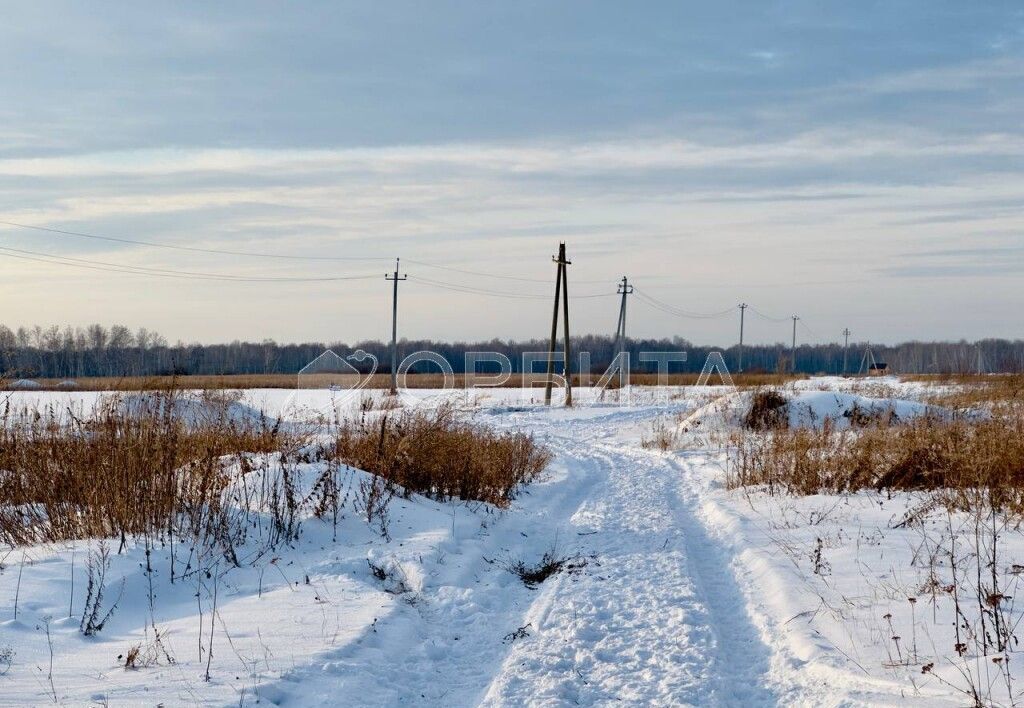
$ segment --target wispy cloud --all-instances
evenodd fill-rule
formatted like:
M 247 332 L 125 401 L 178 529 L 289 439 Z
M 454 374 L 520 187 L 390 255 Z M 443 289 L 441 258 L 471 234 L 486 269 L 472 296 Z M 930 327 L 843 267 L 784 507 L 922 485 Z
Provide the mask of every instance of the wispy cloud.
M 784 140 L 738 141 L 722 144 L 666 138 L 658 139 L 496 143 L 458 143 L 332 150 L 202 149 L 174 150 L 161 149 L 21 159 L 0 159 L 0 175 L 27 177 L 65 177 L 150 176 L 198 173 L 388 173 L 421 169 L 453 169 L 509 174 L 593 174 L 640 170 L 672 170 L 701 168 L 814 166 L 840 164 L 858 160 L 968 157 L 1024 157 L 1024 135 L 1004 133 L 984 134 L 952 143 L 942 134 L 902 129 L 881 137 L 850 130 L 814 130 Z
M 307 254 L 395 256 L 547 279 L 551 246 L 564 238 L 577 256 L 571 274 L 582 280 L 649 276 L 662 297 L 694 310 L 721 311 L 753 289 L 765 311 L 801 311 L 818 330 L 839 332 L 854 300 L 859 311 L 916 311 L 920 317 L 887 319 L 871 339 L 945 335 L 956 294 L 928 282 L 956 276 L 994 313 L 964 320 L 980 334 L 1003 334 L 1001 312 L 1024 306 L 1024 295 L 993 274 L 1017 274 L 1024 184 L 1022 14 L 999 7 L 806 5 L 758 5 L 742 13 L 712 4 L 650 3 L 640 11 L 613 3 L 518 3 L 487 7 L 454 3 L 365 8 L 351 3 L 320 3 L 301 13 L 269 3 L 167 6 L 158 16 L 138 5 L 106 18 L 74 5 L 12 5 L 0 34 L 0 220 L 181 244 Z M 328 287 L 235 292 L 205 283 L 189 289 L 112 275 L 73 274 L 57 266 L 1 261 L 0 299 L 22 322 L 95 319 L 97 311 L 186 337 L 320 337 L 325 323 L 349 328 L 344 338 L 385 335 L 373 286 L 341 293 Z M 496 300 L 480 318 L 480 302 L 420 291 L 402 304 L 411 328 L 436 336 L 532 335 L 546 314 Z M 196 259 L 164 251 L 0 228 L 7 245 L 148 265 L 278 275 L 295 266 L 232 258 Z M 734 339 L 734 322 L 676 320 L 639 307 L 630 320 L 644 333 L 682 333 L 697 341 Z M 608 330 L 613 315 L 597 300 L 581 303 L 574 319 L 583 330 Z M 338 265 L 310 263 L 303 272 L 334 273 Z M 256 310 L 271 331 L 253 330 Z

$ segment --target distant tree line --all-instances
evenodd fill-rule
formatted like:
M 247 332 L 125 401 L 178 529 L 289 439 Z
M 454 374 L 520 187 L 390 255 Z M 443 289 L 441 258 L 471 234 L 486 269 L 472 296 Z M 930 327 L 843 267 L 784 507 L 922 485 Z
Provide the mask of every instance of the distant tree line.
M 71 378 L 91 376 L 203 375 L 296 373 L 328 348 L 344 357 L 360 349 L 378 357 L 381 371 L 389 371 L 389 343 L 377 341 L 280 344 L 271 340 L 217 344 L 168 343 L 162 335 L 143 328 L 133 331 L 121 325 L 106 327 L 96 324 L 83 328 L 53 326 L 11 329 L 0 324 L 0 374 L 6 377 Z M 1024 372 L 1024 340 L 987 339 L 977 342 L 908 342 L 892 346 L 872 345 L 874 360 L 899 373 Z M 464 353 L 478 351 L 499 352 L 509 357 L 516 372 L 521 371 L 524 352 L 546 352 L 548 341 L 540 339 L 518 341 L 496 339 L 479 342 L 440 342 L 429 340 L 402 340 L 399 344 L 399 358 L 420 350 L 436 351 L 449 362 L 456 373 L 464 372 Z M 710 351 L 722 351 L 730 370 L 737 370 L 738 346 L 723 348 L 694 345 L 680 337 L 653 339 L 629 339 L 627 345 L 634 371 L 653 371 L 655 365 L 638 363 L 638 352 L 687 352 L 687 362 L 672 365 L 672 371 L 693 372 L 701 369 Z M 842 373 L 844 350 L 842 344 L 802 344 L 796 350 L 796 370 L 805 373 Z M 768 345 L 745 345 L 743 353 L 744 371 L 788 371 L 791 349 L 784 343 Z M 615 342 L 609 336 L 587 335 L 573 338 L 573 370 L 579 370 L 578 352 L 589 352 L 592 372 L 604 371 L 614 357 Z M 850 344 L 847 371 L 856 374 L 864 358 L 865 344 Z M 430 364 L 412 370 L 430 370 Z M 366 370 L 366 362 L 356 367 Z

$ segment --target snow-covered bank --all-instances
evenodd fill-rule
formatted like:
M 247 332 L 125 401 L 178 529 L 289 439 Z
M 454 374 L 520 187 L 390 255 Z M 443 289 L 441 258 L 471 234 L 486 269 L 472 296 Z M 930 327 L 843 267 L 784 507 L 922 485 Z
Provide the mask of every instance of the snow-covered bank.
M 1003 653 L 990 646 L 986 656 L 977 650 L 971 634 L 981 627 L 977 591 L 962 579 L 977 572 L 975 526 L 969 517 L 933 508 L 909 525 L 906 520 L 928 506 L 926 497 L 914 494 L 884 495 L 868 492 L 842 497 L 824 495 L 785 500 L 756 492 L 741 496 L 718 491 L 703 502 L 702 517 L 734 555 L 734 567 L 749 604 L 748 608 L 779 663 L 779 678 L 798 687 L 797 696 L 816 688 L 821 697 L 813 705 L 970 705 L 977 690 L 984 705 L 1011 705 L 1019 702 L 1023 677 L 1016 641 L 1009 651 L 1012 700 L 1007 690 Z M 1020 561 L 1024 556 L 1024 535 L 1017 529 L 1000 527 L 998 574 L 1008 601 L 1019 589 Z M 966 567 L 959 569 L 961 614 L 956 609 L 948 550 L 952 546 Z M 982 586 L 987 586 L 992 568 L 982 557 Z M 1016 630 L 1020 607 L 1004 607 Z M 982 553 L 990 547 L 982 535 Z
M 79 632 L 89 542 L 0 551 L 0 646 L 15 650 L 9 671 L 0 663 L 0 703 L 14 705 L 64 704 L 165 705 L 535 705 L 963 705 L 954 668 L 942 663 L 956 641 L 947 598 L 921 591 L 938 565 L 921 562 L 939 543 L 944 518 L 935 511 L 924 525 L 901 523 L 922 497 L 870 494 L 792 498 L 725 490 L 719 442 L 689 431 L 670 452 L 643 448 L 641 443 L 659 421 L 701 430 L 735 421 L 743 396 L 720 397 L 722 388 L 638 390 L 630 408 L 585 397 L 575 409 L 547 409 L 516 391 L 486 391 L 464 402 L 467 413 L 498 429 L 529 432 L 556 454 L 551 467 L 504 510 L 477 503 L 441 503 L 418 496 L 391 501 L 385 534 L 350 505 L 335 530 L 331 521 L 305 517 L 299 539 L 260 558 L 241 548 L 240 569 L 209 557 L 172 585 L 168 579 L 169 547 L 155 547 L 146 573 L 146 548 L 130 543 L 122 555 L 113 539 L 106 603 L 125 590 L 108 625 L 93 638 Z M 887 380 L 870 390 L 838 379 L 803 381 L 788 393 L 849 403 L 849 397 L 914 401 L 921 387 Z M 569 568 L 529 588 L 509 568 L 539 562 L 545 554 L 573 560 Z M 134 645 L 152 644 L 154 624 L 167 651 L 154 665 L 126 671 L 123 658 Z M 249 411 L 288 410 L 285 391 L 250 391 L 240 401 Z M 83 393 L 17 392 L 39 404 L 92 406 L 96 396 Z M 1024 556 L 1021 532 L 1005 529 L 999 567 L 1009 575 Z M 189 560 L 189 548 L 175 548 L 179 575 Z M 367 477 L 354 470 L 345 486 L 353 490 Z M 312 407 L 334 405 L 327 392 Z M 978 675 L 997 681 L 999 668 Z

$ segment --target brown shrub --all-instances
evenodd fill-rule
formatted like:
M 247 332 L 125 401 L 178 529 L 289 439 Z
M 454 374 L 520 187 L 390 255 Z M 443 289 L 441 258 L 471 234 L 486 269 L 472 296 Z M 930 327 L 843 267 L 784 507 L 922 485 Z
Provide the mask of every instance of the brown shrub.
M 521 433 L 498 433 L 487 427 L 461 419 L 453 405 L 445 404 L 432 410 L 388 412 L 376 419 L 343 425 L 337 440 L 337 455 L 346 463 L 377 475 L 409 492 L 415 492 L 441 499 L 457 497 L 466 500 L 478 500 L 505 507 L 520 486 L 534 480 L 550 462 L 550 452 L 536 444 L 532 437 Z
M 1024 408 L 1024 374 L 1009 374 L 1007 375 L 979 375 L 950 377 L 941 381 L 941 386 L 930 391 L 925 397 L 926 402 L 939 406 L 960 410 L 980 408 L 1002 415 L 1021 415 Z
M 748 429 L 758 431 L 780 429 L 788 426 L 788 400 L 776 389 L 769 388 L 755 391 L 752 396 L 750 408 L 744 416 L 743 425 Z
M 125 401 L 116 397 L 105 401 L 91 418 L 84 420 L 67 413 L 6 410 L 0 418 L 0 542 L 14 544 L 93 537 L 128 536 L 178 529 L 183 516 L 196 532 L 201 525 L 210 529 L 220 521 L 221 494 L 231 480 L 225 471 L 224 456 L 277 451 L 295 443 L 274 426 L 261 421 L 238 422 L 217 411 L 201 420 L 187 421 L 177 414 L 178 391 L 166 390 L 152 394 L 143 405 L 125 407 Z
M 1024 512 L 1024 418 L 1017 416 L 980 419 L 924 417 L 897 425 L 878 424 L 863 428 L 838 430 L 828 420 L 821 429 L 777 430 L 765 435 L 736 434 L 728 468 L 728 486 L 765 485 L 769 490 L 797 494 L 835 493 L 862 489 L 941 490 L 949 504 L 967 509 L 978 490 L 987 490 L 995 505 Z

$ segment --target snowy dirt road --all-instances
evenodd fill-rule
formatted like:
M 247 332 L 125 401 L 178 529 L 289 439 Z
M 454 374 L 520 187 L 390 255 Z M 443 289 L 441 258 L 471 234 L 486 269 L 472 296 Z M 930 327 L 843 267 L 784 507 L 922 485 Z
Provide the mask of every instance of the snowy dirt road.
M 574 511 L 562 522 L 565 534 L 576 535 L 580 553 L 595 558 L 598 566 L 578 579 L 561 576 L 543 588 L 525 616 L 537 633 L 532 641 L 516 644 L 487 691 L 485 704 L 520 705 L 526 703 L 591 705 L 609 702 L 657 705 L 774 705 L 777 699 L 767 684 L 768 650 L 745 614 L 743 601 L 726 558 L 709 537 L 697 516 L 701 480 L 690 478 L 691 469 L 672 457 L 639 449 L 627 429 L 638 425 L 629 415 L 614 414 L 607 421 L 565 422 L 548 431 L 550 443 L 567 463 L 592 480 Z
M 288 705 L 331 704 L 342 694 L 355 703 L 437 705 L 776 705 L 779 701 L 769 679 L 770 654 L 748 617 L 727 556 L 709 536 L 697 514 L 708 480 L 681 455 L 647 451 L 640 446 L 641 435 L 665 409 L 532 410 L 494 415 L 495 426 L 532 432 L 556 453 L 549 478 L 527 490 L 511 509 L 468 537 L 450 537 L 438 546 L 434 558 L 420 558 L 425 583 L 413 599 L 399 604 L 363 638 L 287 675 L 262 693 Z M 532 590 L 506 569 L 512 561 L 536 562 L 547 552 L 582 560 L 582 566 L 553 576 Z

